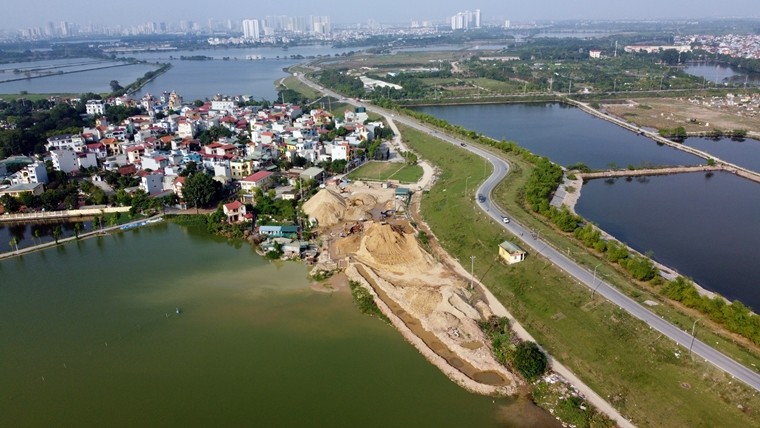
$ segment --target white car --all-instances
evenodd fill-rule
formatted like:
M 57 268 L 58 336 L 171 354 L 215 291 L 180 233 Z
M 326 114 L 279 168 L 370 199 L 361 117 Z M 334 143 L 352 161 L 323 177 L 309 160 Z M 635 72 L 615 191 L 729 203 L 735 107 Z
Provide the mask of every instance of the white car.
M 508 217 L 503 217 L 503 222 L 505 223 L 509 223 L 510 221 Z

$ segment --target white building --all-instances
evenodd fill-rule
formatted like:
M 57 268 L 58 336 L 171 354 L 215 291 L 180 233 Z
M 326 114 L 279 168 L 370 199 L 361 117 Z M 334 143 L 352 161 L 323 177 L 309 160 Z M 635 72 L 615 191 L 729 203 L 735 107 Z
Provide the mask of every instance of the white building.
M 60 150 L 54 150 L 50 152 L 51 157 L 54 169 L 68 174 L 79 169 L 79 166 L 77 160 L 77 153 L 71 150 L 62 149 Z
M 258 20 L 254 19 L 247 19 L 242 21 L 242 25 L 243 29 L 244 37 L 247 40 L 252 40 L 256 41 L 260 40 L 260 24 Z
M 77 164 L 80 169 L 90 168 L 92 167 L 97 168 L 98 166 L 97 157 L 96 153 L 90 152 L 83 153 L 77 153 Z
M 36 162 L 27 166 L 11 176 L 11 184 L 28 184 L 37 183 L 48 184 L 48 177 L 44 162 L 40 162 Z
M 77 134 L 64 134 L 50 137 L 47 141 L 46 148 L 48 151 L 65 149 L 79 152 L 83 150 L 85 142 L 81 135 Z
M 224 100 L 219 101 L 212 101 L 211 106 L 211 110 L 220 111 L 225 111 L 231 113 L 233 112 L 236 106 L 234 101 Z
M 88 100 L 85 106 L 86 108 L 86 113 L 91 116 L 99 116 L 105 114 L 106 107 L 105 103 L 101 100 Z
M 141 178 L 140 188 L 150 195 L 154 195 L 163 192 L 163 174 L 157 173 L 146 175 Z

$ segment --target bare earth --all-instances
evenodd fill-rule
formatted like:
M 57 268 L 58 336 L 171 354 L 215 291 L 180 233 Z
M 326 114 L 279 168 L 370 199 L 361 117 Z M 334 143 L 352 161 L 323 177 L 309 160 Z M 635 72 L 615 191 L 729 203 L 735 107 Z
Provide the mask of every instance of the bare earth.
M 610 113 L 642 127 L 655 129 L 672 128 L 682 126 L 690 133 L 698 133 L 707 132 L 713 129 L 729 130 L 738 129 L 744 129 L 756 135 L 760 134 L 760 122 L 754 112 L 731 106 L 712 106 L 709 99 L 697 98 L 690 99 L 684 98 L 669 98 L 665 99 L 651 98 L 630 100 L 627 104 L 610 104 L 604 105 L 604 109 Z

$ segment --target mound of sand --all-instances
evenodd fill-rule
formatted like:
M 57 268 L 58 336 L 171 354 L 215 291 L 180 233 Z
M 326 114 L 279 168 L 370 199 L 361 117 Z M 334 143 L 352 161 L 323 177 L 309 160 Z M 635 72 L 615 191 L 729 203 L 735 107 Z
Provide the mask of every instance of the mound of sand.
M 355 193 L 348 198 L 348 205 L 351 206 L 360 207 L 358 206 L 367 207 L 370 209 L 376 205 L 378 201 L 376 197 L 368 193 Z
M 345 203 L 340 195 L 329 189 L 323 189 L 314 196 L 303 205 L 303 209 L 310 219 L 316 219 L 318 223 L 319 227 L 329 227 L 339 223 L 343 217 L 346 209 Z
M 365 231 L 357 256 L 360 261 L 372 267 L 382 270 L 390 271 L 398 274 L 413 273 L 422 273 L 429 272 L 435 264 L 431 256 L 422 251 L 413 234 L 405 232 L 402 227 L 385 224 L 375 223 Z

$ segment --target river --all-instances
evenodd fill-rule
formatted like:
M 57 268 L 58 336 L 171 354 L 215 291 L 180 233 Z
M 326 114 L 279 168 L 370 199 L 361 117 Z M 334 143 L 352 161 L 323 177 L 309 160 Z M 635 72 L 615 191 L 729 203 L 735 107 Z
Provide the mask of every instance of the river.
M 208 235 L 204 231 L 162 223 L 131 231 L 69 243 L 59 247 L 0 262 L 0 378 L 3 386 L 0 398 L 0 426 L 242 426 L 474 426 L 536 426 L 551 423 L 554 419 L 519 400 L 478 396 L 464 391 L 429 363 L 391 327 L 356 310 L 347 291 L 325 293 L 312 290 L 306 278 L 306 266 L 296 263 L 271 263 L 256 255 L 248 244 L 234 244 Z
M 683 69 L 686 73 L 703 78 L 710 82 L 718 84 L 729 84 L 733 83 L 740 84 L 748 83 L 749 85 L 756 86 L 760 81 L 760 76 L 754 74 L 750 74 L 740 69 L 728 65 L 704 62 L 698 63 L 690 63 Z
M 760 309 L 760 289 L 755 281 L 760 275 L 759 266 L 753 256 L 760 251 L 760 231 L 755 227 L 760 214 L 760 186 L 727 173 L 719 173 L 707 178 L 702 173 L 628 180 L 620 179 L 609 185 L 603 180 L 592 180 L 584 186 L 576 209 L 581 215 L 643 253 L 652 251 L 654 259 L 690 277 L 709 290 L 716 291 L 730 299 L 737 299 L 756 309 Z M 506 138 L 564 165 L 575 162 L 583 162 L 593 168 L 605 168 L 611 161 L 621 166 L 646 162 L 655 165 L 686 165 L 703 163 L 700 159 L 668 147 L 658 146 L 655 142 L 588 115 L 575 108 L 549 104 L 545 105 L 497 105 L 424 107 L 419 110 L 498 139 Z M 686 143 L 708 151 L 717 147 L 716 155 L 747 165 L 760 165 L 760 144 L 752 139 L 742 142 L 689 139 Z

